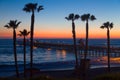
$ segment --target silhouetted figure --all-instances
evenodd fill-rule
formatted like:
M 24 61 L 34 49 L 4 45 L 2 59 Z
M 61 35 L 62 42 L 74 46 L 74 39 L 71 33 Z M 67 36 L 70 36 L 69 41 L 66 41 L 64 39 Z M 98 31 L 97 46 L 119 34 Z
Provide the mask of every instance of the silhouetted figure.
M 26 68 L 26 36 L 28 36 L 30 32 L 29 32 L 25 29 L 22 31 L 18 31 L 21 33 L 17 35 L 22 36 L 23 36 L 23 45 L 24 57 L 24 79 L 26 76 L 26 70 L 25 72 Z
M 107 22 L 105 23 L 103 23 L 103 24 L 100 28 L 104 29 L 105 27 L 107 30 L 107 50 L 108 62 L 108 72 L 110 72 L 110 29 L 114 28 L 113 27 L 113 23 Z
M 72 23 L 72 31 L 74 44 L 74 51 L 76 60 L 75 69 L 78 69 L 78 58 L 77 51 L 76 42 L 76 38 L 75 25 L 74 21 L 80 18 L 81 17 L 77 14 L 75 14 L 71 13 L 71 15 L 70 13 L 68 17 L 65 17 L 65 20 L 66 18 L 69 22 L 71 19 Z
M 18 78 L 19 76 L 18 66 L 17 59 L 16 46 L 16 29 L 19 25 L 21 22 L 17 22 L 17 20 L 10 20 L 10 21 L 7 25 L 3 26 L 9 29 L 12 28 L 13 30 L 13 41 L 14 53 L 14 58 L 15 62 L 16 74 Z
M 28 5 L 27 3 L 23 9 L 23 11 L 27 12 L 31 12 L 32 13 L 31 18 L 31 25 L 30 29 L 31 27 L 30 32 L 31 32 L 30 35 L 30 64 L 31 72 L 31 76 L 32 78 L 32 74 L 33 62 L 33 41 L 34 31 L 34 27 L 35 15 L 34 16 L 35 11 L 39 12 L 39 11 L 43 10 L 43 6 L 38 6 L 37 8 L 37 3 L 28 3 Z

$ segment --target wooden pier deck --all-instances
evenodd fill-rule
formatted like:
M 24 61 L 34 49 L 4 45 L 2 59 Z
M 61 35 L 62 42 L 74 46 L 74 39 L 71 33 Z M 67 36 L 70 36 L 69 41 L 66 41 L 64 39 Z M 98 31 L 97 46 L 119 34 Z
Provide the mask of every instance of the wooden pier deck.
M 71 50 L 73 50 L 73 46 L 74 48 L 73 44 L 69 44 L 57 43 L 41 42 L 34 42 L 34 46 L 40 48 L 45 48 L 58 49 Z M 88 49 L 88 55 L 94 56 L 92 55 L 97 56 L 105 56 L 107 52 L 105 51 L 107 51 L 107 47 L 105 46 L 89 46 Z M 110 54 L 111 56 L 120 57 L 120 47 L 110 47 Z M 84 50 L 85 46 L 83 46 L 77 45 L 77 49 L 79 52 L 79 54 L 82 54 L 80 55 L 84 54 Z

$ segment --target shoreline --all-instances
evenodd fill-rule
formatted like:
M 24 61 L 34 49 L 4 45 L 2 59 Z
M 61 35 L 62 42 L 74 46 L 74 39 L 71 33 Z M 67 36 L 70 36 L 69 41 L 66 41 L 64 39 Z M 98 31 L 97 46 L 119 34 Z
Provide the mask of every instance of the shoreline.
M 38 74 L 34 74 L 37 75 L 43 74 L 57 77 L 62 77 L 67 76 L 65 77 L 72 75 L 73 75 L 74 71 L 75 61 L 73 60 L 71 60 L 69 61 L 52 62 L 39 63 L 35 63 L 34 62 L 33 67 L 38 70 Z M 102 74 L 106 72 L 107 66 L 107 57 L 104 57 L 100 58 L 96 58 L 98 59 L 94 58 L 91 58 L 90 63 L 90 71 L 89 69 L 88 74 L 92 76 Z M 8 77 L 15 76 L 15 66 L 13 65 L 0 65 L 0 70 L 1 74 L 0 72 L 0 77 Z M 120 63 L 119 58 L 117 59 L 118 58 L 111 58 L 111 66 L 114 70 L 112 71 L 119 71 L 120 73 Z M 19 64 L 19 71 L 22 75 L 23 74 L 23 70 L 24 68 L 23 64 Z M 28 64 L 26 66 L 28 70 L 30 68 L 30 64 Z M 93 75 L 92 74 L 92 73 L 90 72 L 97 73 Z M 118 68 L 117 69 L 117 70 L 114 69 Z M 115 59 L 115 61 L 113 60 Z M 28 74 L 29 76 L 29 73 Z M 59 76 L 60 75 L 62 76 Z
M 67 64 L 64 62 L 65 63 L 60 63 L 56 62 L 54 63 L 48 63 L 44 64 L 46 63 L 40 64 L 34 64 L 34 68 L 39 70 L 40 72 L 41 73 L 42 72 L 44 73 L 59 72 L 67 71 L 70 72 L 68 71 L 73 72 L 74 70 L 74 64 Z M 0 72 L 0 77 L 9 77 L 15 75 L 15 69 L 14 65 L 0 65 L 0 70 L 1 74 Z M 96 63 L 98 64 L 93 63 L 95 64 L 90 66 L 90 70 L 96 70 L 101 71 L 98 69 L 106 69 L 107 68 L 107 64 L 102 64 Z M 111 68 L 118 68 L 119 70 L 120 73 L 120 64 L 114 64 L 116 63 L 112 64 L 111 62 Z M 23 65 L 20 65 L 19 68 L 19 72 L 22 73 L 23 73 Z M 29 69 L 29 63 L 27 66 L 27 69 Z

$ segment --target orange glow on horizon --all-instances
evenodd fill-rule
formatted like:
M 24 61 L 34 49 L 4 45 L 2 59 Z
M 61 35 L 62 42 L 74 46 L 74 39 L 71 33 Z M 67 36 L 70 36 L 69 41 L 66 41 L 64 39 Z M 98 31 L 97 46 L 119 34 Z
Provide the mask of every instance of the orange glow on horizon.
M 53 31 L 49 32 L 51 31 L 47 32 L 41 31 L 43 32 L 38 32 L 34 33 L 34 38 L 72 38 L 72 33 L 70 32 L 55 32 Z M 101 31 L 96 33 L 94 32 L 89 32 L 89 38 L 97 38 L 95 39 L 100 38 L 106 38 L 107 36 L 105 31 L 101 32 Z M 2 32 L 0 32 L 1 36 L 0 34 L 0 38 L 12 38 L 13 36 L 13 35 L 12 31 L 7 32 L 9 31 L 4 32 L 6 31 Z M 111 38 L 120 38 L 120 37 L 119 34 L 118 36 L 119 32 L 112 31 L 110 35 Z M 85 38 L 85 33 L 79 34 L 80 33 L 76 33 L 76 38 Z M 17 38 L 20 38 L 18 35 Z M 17 34 L 19 33 L 18 31 Z
M 35 36 L 33 37 L 38 38 L 71 38 L 72 37 L 71 34 L 67 33 L 66 34 L 64 33 L 60 33 L 48 32 L 44 32 L 42 33 L 35 33 Z

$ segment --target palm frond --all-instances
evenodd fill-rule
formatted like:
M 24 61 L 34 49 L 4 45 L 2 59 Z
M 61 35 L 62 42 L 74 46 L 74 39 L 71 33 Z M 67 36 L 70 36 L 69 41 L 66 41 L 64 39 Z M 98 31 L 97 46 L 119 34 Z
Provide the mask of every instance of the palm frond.
M 20 35 L 25 36 L 27 36 L 30 32 L 31 31 L 28 32 L 25 28 L 23 31 L 19 31 L 20 33 Z
M 68 17 L 65 17 L 65 19 L 74 21 L 75 20 L 79 19 L 81 17 L 77 14 L 71 13 L 71 15 L 70 13 Z
M 28 31 L 26 36 L 30 34 L 30 30 L 29 33 Z
M 80 17 L 77 13 L 75 16 L 75 19 L 79 19 Z
M 67 17 L 71 20 L 75 19 L 74 18 L 74 13 L 69 14 L 69 17 Z
M 33 12 L 32 11 L 37 9 L 37 3 L 28 3 L 28 5 L 27 3 L 23 9 L 23 11 L 29 12 Z
M 32 8 L 34 9 L 32 10 L 36 10 L 37 9 L 37 5 L 39 4 L 35 3 L 34 3 Z
M 16 29 L 18 27 L 21 22 L 20 20 L 16 25 Z
M 103 24 L 100 28 L 104 28 L 111 29 L 113 28 L 113 23 L 111 23 L 108 21 L 104 23 Z
M 30 12 L 31 12 L 31 10 L 25 7 L 24 6 L 23 11 Z
M 65 19 L 70 20 L 68 17 L 65 17 Z
M 17 20 L 14 20 L 14 24 L 17 24 Z
M 113 27 L 113 23 L 109 23 L 111 24 L 109 25 L 111 30 Z
M 4 27 L 8 28 L 12 28 L 8 25 L 5 25 Z
M 91 21 L 96 20 L 96 17 L 93 15 L 92 14 L 90 19 L 93 20 Z
M 100 26 L 100 28 L 104 29 L 106 27 L 104 26 Z
M 39 6 L 37 10 L 38 12 L 44 9 L 43 6 Z
M 10 22 L 6 25 L 4 27 L 16 29 L 21 22 L 18 22 L 17 24 L 17 20 L 10 20 Z
M 13 20 L 9 20 L 11 21 L 7 24 L 12 27 L 14 26 L 15 28 L 15 21 Z
M 19 34 L 17 35 L 21 37 L 22 35 L 23 34 Z
M 107 28 L 109 27 L 109 22 L 107 22 L 105 23 L 102 24 Z
M 21 33 L 22 33 L 22 31 L 18 31 Z
M 90 13 L 88 13 L 87 15 L 86 13 L 86 18 L 89 19 L 90 17 Z
M 86 20 L 86 14 L 82 14 L 84 15 L 81 15 L 81 20 L 84 21 Z

